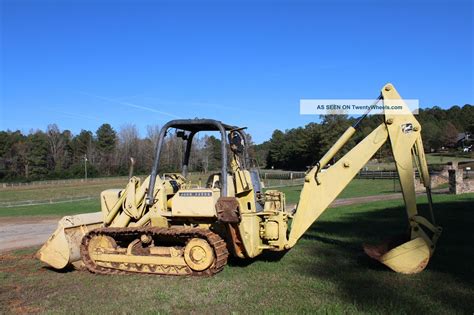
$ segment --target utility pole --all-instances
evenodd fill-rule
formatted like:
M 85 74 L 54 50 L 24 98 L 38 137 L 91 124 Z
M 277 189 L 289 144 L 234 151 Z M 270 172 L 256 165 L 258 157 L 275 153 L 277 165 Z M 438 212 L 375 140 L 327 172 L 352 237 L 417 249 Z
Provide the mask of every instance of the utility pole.
M 88 155 L 84 154 L 84 161 L 85 177 L 85 181 L 87 181 L 87 160 L 88 162 L 87 156 Z

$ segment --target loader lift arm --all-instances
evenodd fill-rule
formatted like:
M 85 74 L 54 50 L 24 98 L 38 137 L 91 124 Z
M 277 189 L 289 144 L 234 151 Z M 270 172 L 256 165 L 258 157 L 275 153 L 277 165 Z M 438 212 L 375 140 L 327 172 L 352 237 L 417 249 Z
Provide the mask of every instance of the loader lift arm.
M 289 237 L 288 248 L 293 247 L 299 239 L 328 207 L 384 143 L 390 141 L 394 159 L 399 178 L 408 218 L 411 230 L 408 242 L 392 250 L 379 251 L 376 247 L 365 249 L 369 256 L 380 261 L 396 271 L 404 273 L 412 273 L 421 271 L 426 265 L 435 248 L 436 242 L 441 233 L 441 228 L 435 225 L 434 217 L 432 212 L 430 178 L 422 144 L 420 124 L 409 110 L 392 84 L 386 84 L 382 89 L 379 99 L 383 99 L 385 107 L 395 105 L 402 105 L 403 109 L 384 109 L 384 122 L 375 129 L 364 139 L 324 172 L 319 172 L 340 150 L 354 134 L 359 120 L 355 125 L 348 128 L 344 133 L 314 167 L 306 174 L 304 184 L 292 223 Z M 412 157 L 414 157 L 423 184 L 426 188 L 431 216 L 430 220 L 418 214 L 414 182 L 415 176 Z

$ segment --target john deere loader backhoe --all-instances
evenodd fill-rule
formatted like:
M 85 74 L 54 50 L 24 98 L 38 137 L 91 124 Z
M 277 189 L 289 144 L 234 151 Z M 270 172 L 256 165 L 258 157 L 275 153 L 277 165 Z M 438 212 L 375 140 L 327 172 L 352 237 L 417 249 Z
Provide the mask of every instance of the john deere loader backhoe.
M 425 186 L 431 211 L 430 181 L 420 133 L 422 127 L 404 104 L 402 112 L 385 109 L 384 122 L 334 164 L 322 171 L 354 134 L 362 117 L 355 125 L 348 128 L 316 165 L 306 174 L 299 202 L 295 209 L 287 209 L 283 192 L 272 190 L 263 192 L 257 169 L 252 167 L 248 154 L 244 129 L 207 119 L 179 120 L 170 121 L 160 131 L 152 172 L 143 182 L 138 177 L 131 177 L 124 190 L 104 190 L 101 194 L 101 212 L 67 217 L 61 220 L 57 229 L 37 254 L 39 259 L 59 270 L 71 264 L 84 266 L 93 273 L 105 274 L 142 273 L 166 275 L 214 275 L 226 266 L 229 253 L 242 259 L 254 258 L 265 251 L 285 251 L 292 248 L 302 236 L 384 143 L 390 141 L 405 203 L 410 229 L 404 240 L 393 248 L 386 246 L 367 246 L 365 252 L 397 272 L 416 273 L 425 269 L 442 229 L 435 224 L 432 212 L 429 219 L 418 214 L 415 196 L 413 159 Z M 210 176 L 205 185 L 194 184 L 187 180 L 192 138 L 200 131 L 216 131 L 220 133 L 222 166 L 219 172 Z M 176 135 L 186 141 L 186 150 L 181 173 L 158 174 L 164 141 L 169 129 L 177 129 Z M 382 88 L 380 98 L 386 106 L 404 103 L 391 83 Z

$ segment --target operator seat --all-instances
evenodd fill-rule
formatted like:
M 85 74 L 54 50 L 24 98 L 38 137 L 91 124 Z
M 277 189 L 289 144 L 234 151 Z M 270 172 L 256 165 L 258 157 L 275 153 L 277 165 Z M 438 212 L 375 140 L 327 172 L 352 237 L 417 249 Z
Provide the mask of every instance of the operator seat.
M 220 173 L 212 173 L 208 178 L 207 182 L 206 183 L 206 188 L 214 188 L 221 189 L 220 180 Z
M 221 173 L 214 173 L 209 176 L 209 177 L 206 183 L 206 188 L 210 188 L 213 189 L 215 188 L 221 190 Z M 227 196 L 235 196 L 235 189 L 234 180 L 232 174 L 229 172 L 227 176 Z

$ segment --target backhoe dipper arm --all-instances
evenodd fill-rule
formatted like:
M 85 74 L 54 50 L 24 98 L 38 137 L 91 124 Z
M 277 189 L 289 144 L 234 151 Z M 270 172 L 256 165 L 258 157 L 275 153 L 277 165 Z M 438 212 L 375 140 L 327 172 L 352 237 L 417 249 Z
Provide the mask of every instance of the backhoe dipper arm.
M 380 125 L 346 154 L 324 172 L 320 171 L 337 153 L 348 141 L 355 132 L 354 126 L 349 127 L 344 133 L 321 159 L 314 168 L 309 171 L 305 177 L 305 181 L 292 223 L 289 237 L 288 248 L 293 247 L 300 238 L 351 181 L 359 171 L 372 157 L 385 142 L 390 139 L 393 154 L 400 180 L 404 200 L 411 228 L 411 239 L 421 237 L 429 244 L 431 254 L 440 232 L 439 228 L 417 213 L 412 154 L 413 153 L 420 171 L 420 175 L 429 194 L 429 175 L 421 141 L 421 126 L 407 107 L 391 84 L 387 84 L 382 89 L 380 98 L 384 99 L 384 122 Z M 435 235 L 430 238 L 418 225 L 423 225 Z M 386 109 L 393 105 L 402 106 L 402 109 Z

